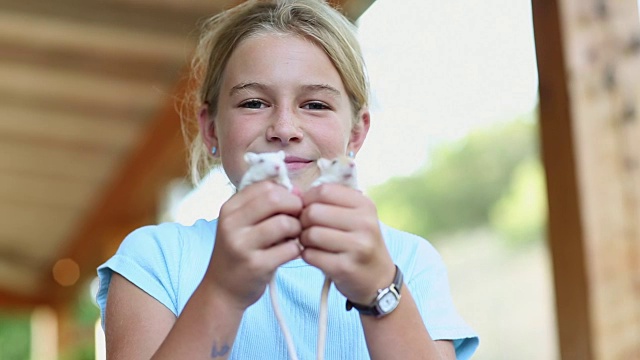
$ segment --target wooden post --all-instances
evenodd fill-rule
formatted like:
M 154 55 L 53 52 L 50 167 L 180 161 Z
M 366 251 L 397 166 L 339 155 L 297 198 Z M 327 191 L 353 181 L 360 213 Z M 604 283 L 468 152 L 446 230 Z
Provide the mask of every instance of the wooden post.
M 562 359 L 640 359 L 640 25 L 637 0 L 532 0 L 540 85 L 540 116 L 543 159 L 546 167 L 549 204 L 549 238 L 553 259 L 560 344 Z
M 45 306 L 41 306 L 34 309 L 32 313 L 31 324 L 31 360 L 56 360 L 58 357 L 58 321 L 56 312 L 52 308 Z
M 77 340 L 76 338 L 78 331 L 76 324 L 73 318 L 73 311 L 71 303 L 68 303 L 55 307 L 58 322 L 57 323 L 58 327 L 57 336 L 58 343 L 57 347 L 58 351 L 58 358 L 67 357 L 72 353 Z

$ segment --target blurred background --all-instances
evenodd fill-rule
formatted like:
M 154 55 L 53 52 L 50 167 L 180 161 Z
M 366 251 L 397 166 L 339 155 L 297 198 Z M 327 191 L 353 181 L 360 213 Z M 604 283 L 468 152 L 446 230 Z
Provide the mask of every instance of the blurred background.
M 113 254 L 126 234 L 138 226 L 167 220 L 190 224 L 200 218 L 213 219 L 232 190 L 221 170 L 214 170 L 198 188 L 191 186 L 186 175 L 185 155 L 176 104 L 185 90 L 184 70 L 195 42 L 197 21 L 236 2 L 192 0 L 154 2 L 147 0 L 79 1 L 0 0 L 0 293 L 0 359 L 104 359 L 104 340 L 94 299 L 96 289 L 95 268 Z M 357 26 L 372 86 L 372 127 L 365 146 L 357 156 L 361 188 L 375 201 L 382 222 L 427 238 L 438 249 L 447 265 L 453 298 L 460 313 L 479 334 L 482 341 L 474 359 L 640 359 L 638 347 L 629 357 L 562 352 L 549 235 L 547 175 L 542 161 L 538 67 L 531 2 L 526 0 L 500 0 L 444 2 L 417 0 L 346 0 L 338 3 Z M 602 1 L 563 1 L 558 2 L 568 10 L 589 3 L 582 11 L 617 15 Z M 635 10 L 634 30 L 640 28 L 637 0 L 630 1 Z M 638 320 L 633 330 L 640 327 L 640 295 L 635 297 Z M 630 104 L 640 105 L 636 90 L 624 88 L 635 95 Z

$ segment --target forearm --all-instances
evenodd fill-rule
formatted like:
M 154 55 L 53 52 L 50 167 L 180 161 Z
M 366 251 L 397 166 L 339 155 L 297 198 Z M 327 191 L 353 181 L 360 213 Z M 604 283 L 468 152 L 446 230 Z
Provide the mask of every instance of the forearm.
M 243 310 L 223 298 L 220 293 L 216 292 L 215 288 L 207 283 L 205 279 L 196 290 L 166 338 L 152 359 L 228 359 L 243 314 Z
M 402 297 L 398 307 L 390 314 L 381 318 L 377 318 L 370 316 L 360 315 L 369 352 L 371 359 L 450 359 L 454 359 L 442 353 L 436 344 L 431 338 L 423 322 L 416 305 L 407 287 L 403 285 Z

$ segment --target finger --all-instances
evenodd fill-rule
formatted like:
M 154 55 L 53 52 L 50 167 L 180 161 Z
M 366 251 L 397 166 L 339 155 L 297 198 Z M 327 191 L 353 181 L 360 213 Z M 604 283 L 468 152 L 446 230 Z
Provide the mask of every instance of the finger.
M 267 249 L 263 250 L 265 265 L 269 268 L 274 272 L 279 266 L 297 258 L 300 256 L 302 251 L 298 243 L 294 240 L 289 240 L 277 244 Z
M 283 187 L 264 180 L 263 182 L 250 185 L 241 192 L 236 194 L 228 201 L 223 206 L 220 212 L 220 217 L 237 217 L 234 225 L 238 226 L 255 224 L 275 214 L 286 214 L 298 217 L 302 209 L 302 202 L 299 197 L 290 193 Z
M 348 233 L 330 228 L 314 226 L 304 230 L 300 235 L 300 242 L 304 248 L 311 248 L 326 252 L 335 253 L 346 252 L 353 247 Z
M 257 198 L 263 198 L 268 194 L 274 192 L 285 198 L 285 194 L 293 195 L 286 188 L 271 181 L 264 180 L 250 185 L 233 195 L 225 204 L 227 211 L 231 213 L 243 208 L 247 206 L 247 204 Z
M 343 254 L 339 254 L 320 250 L 318 249 L 305 247 L 302 251 L 301 254 L 302 259 L 307 263 L 322 270 L 326 275 L 332 278 L 336 277 L 336 275 L 344 273 L 344 266 L 345 258 Z
M 313 226 L 317 226 L 328 227 L 344 231 L 349 231 L 352 229 L 357 228 L 357 223 L 360 222 L 362 217 L 367 215 L 354 209 L 319 203 L 313 203 L 303 209 L 300 215 L 300 221 L 304 229 Z
M 247 247 L 265 249 L 271 247 L 278 243 L 288 239 L 297 238 L 300 236 L 302 228 L 298 219 L 284 214 L 280 214 L 267 219 L 257 224 L 251 229 L 245 242 Z
M 340 184 L 324 184 L 319 186 L 313 187 L 303 194 L 302 193 L 302 198 L 305 207 L 312 203 L 323 203 L 350 208 L 355 207 L 363 201 L 365 197 L 360 191 Z
M 302 196 L 302 192 L 300 188 L 294 186 L 294 187 L 291 192 L 295 195 L 300 197 Z

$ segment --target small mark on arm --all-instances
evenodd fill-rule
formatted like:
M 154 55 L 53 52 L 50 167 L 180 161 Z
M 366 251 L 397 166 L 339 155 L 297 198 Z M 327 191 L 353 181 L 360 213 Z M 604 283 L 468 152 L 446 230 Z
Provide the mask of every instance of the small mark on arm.
M 224 357 L 229 354 L 230 347 L 226 344 L 222 345 L 222 347 L 218 349 L 218 344 L 214 344 L 211 351 L 211 358 L 214 359 Z

